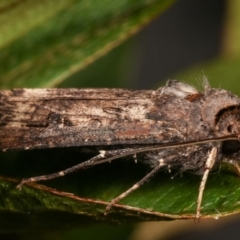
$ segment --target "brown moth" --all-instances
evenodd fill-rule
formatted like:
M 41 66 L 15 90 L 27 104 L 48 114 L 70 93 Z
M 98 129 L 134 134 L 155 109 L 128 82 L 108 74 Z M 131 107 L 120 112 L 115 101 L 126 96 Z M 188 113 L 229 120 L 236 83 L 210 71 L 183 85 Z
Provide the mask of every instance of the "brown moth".
M 240 131 L 240 98 L 225 90 L 211 88 L 205 79 L 204 84 L 204 91 L 199 91 L 189 85 L 175 80 L 167 81 L 166 86 L 155 90 L 95 89 L 17 89 L 0 91 L 0 149 L 4 151 L 8 150 L 83 146 L 90 147 L 97 146 L 100 150 L 98 155 L 84 162 L 63 171 L 47 175 L 23 179 L 18 187 L 25 183 L 52 179 L 83 168 L 131 155 L 141 155 L 140 159 L 153 169 L 137 183 L 123 193 L 112 200 L 107 207 L 105 213 L 109 211 L 114 204 L 139 187 L 161 169 L 166 168 L 174 169 L 180 173 L 186 171 L 202 175 L 197 202 L 196 219 L 201 218 L 200 209 L 205 185 L 210 171 L 219 167 L 223 160 L 235 166 L 239 173 L 238 162 L 240 158 L 240 144 L 238 140 Z M 108 150 L 108 146 L 112 146 L 112 150 Z

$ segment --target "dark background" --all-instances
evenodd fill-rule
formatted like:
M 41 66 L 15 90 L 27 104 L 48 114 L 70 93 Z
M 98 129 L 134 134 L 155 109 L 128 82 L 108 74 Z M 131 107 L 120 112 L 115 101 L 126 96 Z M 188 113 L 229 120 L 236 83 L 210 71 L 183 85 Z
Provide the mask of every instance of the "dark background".
M 226 7 L 226 2 L 223 0 L 216 1 L 212 0 L 182 0 L 178 1 L 160 17 L 139 34 L 138 58 L 136 60 L 136 71 L 133 83 L 133 87 L 142 88 L 148 88 L 159 82 L 160 79 L 166 79 L 175 73 L 192 66 L 196 66 L 200 63 L 218 56 L 220 54 Z

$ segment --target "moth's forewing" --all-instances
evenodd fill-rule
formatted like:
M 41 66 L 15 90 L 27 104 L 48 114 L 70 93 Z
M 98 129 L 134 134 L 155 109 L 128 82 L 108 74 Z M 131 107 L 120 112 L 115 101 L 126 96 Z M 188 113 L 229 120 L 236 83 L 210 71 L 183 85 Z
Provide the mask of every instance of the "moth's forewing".
M 178 144 L 184 142 L 196 142 L 213 138 L 219 138 L 232 134 L 224 131 L 225 125 L 220 128 L 216 129 L 216 118 L 222 110 L 239 104 L 239 99 L 230 93 L 220 89 L 210 89 L 200 92 L 188 85 L 175 81 L 169 81 L 166 86 L 155 91 L 114 89 L 26 89 L 4 90 L 0 91 L 0 149 L 4 150 L 13 149 L 25 149 L 82 146 L 126 145 L 167 144 Z

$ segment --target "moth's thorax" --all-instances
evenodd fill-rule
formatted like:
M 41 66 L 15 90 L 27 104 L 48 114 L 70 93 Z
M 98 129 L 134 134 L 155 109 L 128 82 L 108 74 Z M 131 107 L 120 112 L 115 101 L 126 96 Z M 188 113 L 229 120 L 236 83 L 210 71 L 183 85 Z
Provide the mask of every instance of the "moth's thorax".
M 165 122 L 167 127 L 171 123 L 172 127 L 176 127 L 179 131 L 181 136 L 187 140 L 199 140 L 211 137 L 220 137 L 225 135 L 236 134 L 240 134 L 240 101 L 238 97 L 228 91 L 220 89 L 213 89 L 208 86 L 201 92 L 186 84 L 174 80 L 168 82 L 166 86 L 157 91 L 155 98 L 155 109 L 147 116 L 156 120 Z

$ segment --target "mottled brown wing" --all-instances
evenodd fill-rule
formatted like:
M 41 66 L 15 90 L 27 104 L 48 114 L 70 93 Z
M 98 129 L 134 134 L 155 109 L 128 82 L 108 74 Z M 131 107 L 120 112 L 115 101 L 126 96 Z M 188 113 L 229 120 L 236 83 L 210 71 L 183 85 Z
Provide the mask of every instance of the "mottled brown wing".
M 174 80 L 168 82 L 166 86 L 155 91 L 114 89 L 24 89 L 4 90 L 0 91 L 0 150 L 17 149 L 25 149 L 80 146 L 147 144 L 179 143 L 189 141 L 197 141 L 210 138 L 225 136 L 225 131 L 228 121 L 221 126 L 217 126 L 216 118 L 220 119 L 220 113 L 233 106 L 239 106 L 239 98 L 224 90 L 219 89 L 207 89 L 202 94 L 188 85 Z
M 155 108 L 154 91 L 136 91 L 117 89 L 16 89 L 14 90 L 6 90 L 0 91 L 0 149 L 26 149 L 77 146 L 109 145 L 122 144 L 135 144 L 158 143 L 168 139 L 168 134 L 173 135 L 166 131 L 166 123 L 151 118 L 151 111 Z

